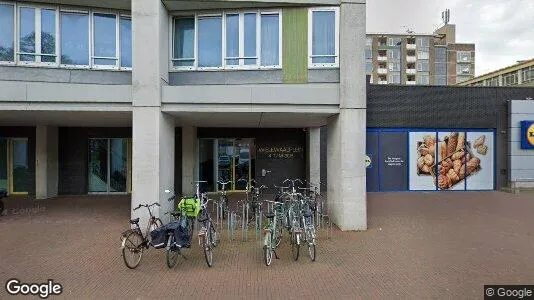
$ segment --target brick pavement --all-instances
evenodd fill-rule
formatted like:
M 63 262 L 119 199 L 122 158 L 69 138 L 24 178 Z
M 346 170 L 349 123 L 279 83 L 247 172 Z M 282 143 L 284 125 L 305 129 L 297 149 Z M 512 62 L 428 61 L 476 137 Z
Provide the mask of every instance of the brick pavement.
M 121 260 L 119 234 L 128 226 L 129 198 L 118 196 L 84 196 L 62 197 L 39 202 L 39 206 L 22 198 L 7 198 L 7 216 L 0 217 L 0 281 L 4 284 L 8 278 L 15 277 L 27 282 L 45 282 L 49 277 L 62 284 L 65 291 L 59 298 L 94 299 L 150 298 L 229 299 L 333 298 L 339 299 L 400 298 L 483 298 L 482 284 L 534 284 L 534 194 L 510 194 L 498 192 L 440 193 L 408 193 L 375 193 L 368 196 L 369 230 L 364 232 L 345 232 L 335 231 L 331 240 L 322 239 L 318 240 L 317 261 L 313 263 L 304 255 L 298 262 L 291 261 L 288 241 L 282 241 L 280 256 L 269 268 L 263 264 L 260 244 L 256 242 L 227 242 L 225 234 L 221 245 L 214 254 L 214 268 L 207 268 L 198 244 L 184 251 L 187 260 L 181 260 L 173 271 L 166 268 L 163 251 L 151 249 L 144 255 L 140 266 L 134 270 L 127 269 Z M 3 286 L 0 290 L 0 299 L 9 298 Z M 12 211 L 23 207 L 35 210 Z

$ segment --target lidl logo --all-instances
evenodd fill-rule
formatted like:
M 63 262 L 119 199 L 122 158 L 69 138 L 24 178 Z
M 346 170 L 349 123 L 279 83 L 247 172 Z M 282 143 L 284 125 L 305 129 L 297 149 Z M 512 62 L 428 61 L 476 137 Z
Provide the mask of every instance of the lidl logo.
M 534 149 L 534 121 L 521 121 L 521 148 L 524 149 Z

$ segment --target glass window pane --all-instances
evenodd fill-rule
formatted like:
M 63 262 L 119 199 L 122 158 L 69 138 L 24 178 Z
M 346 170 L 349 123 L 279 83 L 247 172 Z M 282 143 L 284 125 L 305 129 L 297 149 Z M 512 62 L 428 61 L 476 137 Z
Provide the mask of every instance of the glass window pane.
M 89 192 L 108 192 L 108 139 L 89 139 L 89 156 L 88 179 L 88 188 Z
M 198 21 L 198 67 L 220 67 L 222 64 L 222 27 L 221 16 L 215 17 L 200 17 Z
M 123 138 L 115 138 L 110 140 L 110 155 L 109 153 L 110 161 L 110 181 L 110 192 L 126 192 L 128 171 L 128 163 L 127 159 L 128 157 L 128 144 L 127 139 Z
M 256 23 L 257 15 L 254 13 L 245 13 L 244 16 L 244 57 L 256 57 Z M 257 65 L 257 59 L 245 59 L 245 65 Z
M 443 47 L 436 47 L 435 50 L 435 61 L 438 62 L 447 62 L 447 49 Z
M 312 55 L 331 55 L 333 56 L 321 57 L 312 57 L 312 63 L 335 63 L 335 11 L 314 11 L 312 15 Z
M 132 67 L 132 43 L 131 22 L 131 18 L 122 18 L 121 16 L 120 23 L 120 49 L 121 53 L 120 55 L 121 63 L 121 67 Z
M 89 60 L 88 58 L 89 54 L 88 44 L 89 26 L 89 19 L 87 14 L 61 12 L 61 64 L 80 65 L 89 65 Z
M 174 37 L 173 58 L 178 59 L 188 59 L 184 60 L 174 61 L 173 64 L 175 66 L 194 66 L 194 46 L 195 26 L 195 22 L 194 18 L 181 18 L 175 20 Z
M 94 51 L 93 55 L 96 57 L 104 57 L 108 59 L 95 59 L 93 64 L 100 65 L 116 65 L 116 60 L 110 59 L 109 58 L 116 58 L 116 16 L 111 14 L 94 14 L 93 18 L 94 34 Z
M 30 187 L 30 175 L 28 153 L 28 140 L 24 139 L 16 139 L 12 141 L 12 161 L 13 183 L 13 192 L 28 192 Z
M 13 5 L 4 4 L 0 4 L 0 61 L 14 61 L 14 9 Z
M 53 54 L 51 55 L 41 55 L 41 62 L 56 62 L 56 50 L 55 52 L 56 44 L 56 13 L 54 10 L 44 9 L 41 12 L 41 54 Z
M 279 65 L 279 14 L 265 14 L 261 16 L 261 66 L 275 66 Z
M 27 53 L 36 53 L 35 46 L 35 8 L 20 7 L 20 24 L 19 43 L 20 52 Z M 20 55 L 20 61 L 35 61 L 35 55 Z
M 231 15 L 227 15 L 226 20 L 226 57 L 229 58 L 234 57 L 233 59 L 227 59 L 226 61 L 227 65 L 239 65 L 239 58 L 234 58 L 239 56 L 239 15 L 235 14 Z

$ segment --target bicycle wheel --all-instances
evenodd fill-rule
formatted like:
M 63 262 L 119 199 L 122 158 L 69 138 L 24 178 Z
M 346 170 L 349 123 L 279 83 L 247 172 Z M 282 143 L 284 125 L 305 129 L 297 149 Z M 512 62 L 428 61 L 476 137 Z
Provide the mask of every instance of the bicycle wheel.
M 316 259 L 316 248 L 315 241 L 312 242 L 314 243 L 309 243 L 308 245 L 308 249 L 309 255 L 312 261 L 314 262 Z
M 214 224 L 213 226 L 213 222 L 210 222 L 211 225 L 210 226 L 211 244 L 213 247 L 217 247 L 218 246 L 220 241 L 219 234 L 216 230 Z
M 210 224 L 207 224 L 206 228 L 207 228 L 202 240 L 202 241 L 204 252 L 205 259 L 208 266 L 208 267 L 212 267 L 213 263 L 213 254 L 212 239 L 211 230 L 209 229 Z
M 294 260 L 297 261 L 299 257 L 300 246 L 297 240 L 297 238 L 298 234 L 293 231 L 291 235 L 291 241 L 292 255 Z
M 173 249 L 175 248 L 174 243 L 174 235 L 170 235 L 168 239 L 168 240 L 166 248 L 166 261 L 168 268 L 172 268 L 175 266 L 178 259 L 179 253 L 179 249 Z
M 124 238 L 123 242 L 122 251 L 122 255 L 124 262 L 128 268 L 132 269 L 136 268 L 139 264 L 145 247 L 143 242 L 144 240 L 143 236 L 137 231 L 130 231 Z
M 270 266 L 270 265 L 272 262 L 273 253 L 271 241 L 272 240 L 271 233 L 269 232 L 265 234 L 264 245 L 263 249 L 264 263 L 267 265 L 265 266 Z

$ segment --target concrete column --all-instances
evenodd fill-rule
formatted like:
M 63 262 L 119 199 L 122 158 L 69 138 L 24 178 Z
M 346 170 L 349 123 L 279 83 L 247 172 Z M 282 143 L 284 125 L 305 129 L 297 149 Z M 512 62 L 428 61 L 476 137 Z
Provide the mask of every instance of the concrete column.
M 159 107 L 136 107 L 133 112 L 132 153 L 132 209 L 140 204 L 150 204 L 154 202 L 159 202 L 161 206 L 155 209 L 156 215 L 162 216 L 164 212 L 171 210 L 172 203 L 167 202 L 169 195 L 164 193 L 165 189 L 172 190 L 174 183 L 174 117 L 161 112 Z M 149 217 L 146 208 L 132 213 L 132 217 L 140 217 L 143 219 Z
M 196 173 L 197 165 L 196 161 L 197 147 L 197 132 L 196 127 L 187 127 L 182 127 L 182 195 L 191 195 L 195 193 L 195 189 L 191 183 L 197 179 Z
M 518 76 L 517 74 L 518 82 L 517 80 L 517 85 L 521 85 L 523 81 L 522 70 L 520 69 L 521 70 L 517 70 Z
M 328 129 L 327 172 L 329 212 L 334 222 L 343 230 L 367 230 L 366 199 L 366 174 L 364 165 L 366 144 L 366 93 L 364 52 L 365 30 L 365 3 L 348 3 L 342 2 L 340 10 L 340 114 L 328 119 Z
M 320 186 L 319 184 L 321 179 L 320 176 L 320 128 L 318 127 L 316 128 L 308 128 L 308 160 L 308 182 L 313 185 L 318 187 L 318 192 L 320 192 Z
M 38 125 L 36 129 L 36 199 L 44 199 L 57 196 L 58 192 L 58 127 Z
M 161 1 L 132 0 L 132 53 L 133 57 L 132 82 L 133 119 L 132 126 L 132 209 L 140 204 L 159 202 L 161 206 L 154 209 L 155 216 L 160 216 L 171 209 L 172 204 L 167 201 L 169 195 L 164 193 L 165 188 L 171 190 L 174 185 L 174 117 L 161 112 L 161 95 L 162 85 L 168 84 L 168 22 L 169 18 L 167 10 Z M 135 212 L 131 212 L 133 218 L 140 217 L 140 224 L 146 224 L 147 210 L 143 208 Z

